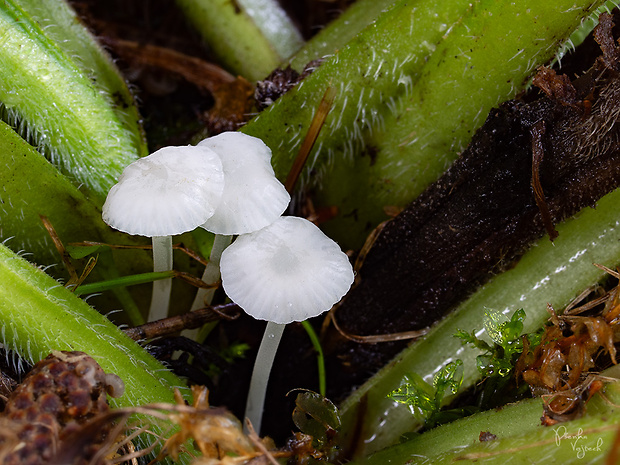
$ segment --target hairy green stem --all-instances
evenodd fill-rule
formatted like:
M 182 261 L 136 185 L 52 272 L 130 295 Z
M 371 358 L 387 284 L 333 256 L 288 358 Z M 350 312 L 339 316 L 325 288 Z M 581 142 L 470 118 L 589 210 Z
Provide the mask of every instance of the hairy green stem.
M 62 171 L 79 184 L 83 184 L 97 203 L 101 203 L 109 189 L 126 166 L 144 152 L 141 135 L 136 120 L 130 128 L 126 123 L 127 117 L 120 118 L 118 108 L 125 106 L 126 90 L 120 77 L 114 84 L 118 91 L 111 95 L 93 83 L 95 70 L 88 72 L 74 61 L 75 49 L 61 47 L 63 33 L 77 41 L 71 34 L 72 28 L 55 28 L 43 25 L 15 0 L 7 0 L 0 5 L 0 39 L 2 43 L 0 54 L 0 98 L 6 117 L 18 123 L 24 132 L 48 152 L 52 160 Z M 109 61 L 108 73 L 116 72 Z M 46 30 L 55 31 L 50 36 Z M 82 65 L 88 64 L 88 60 L 83 60 Z
M 313 115 L 327 87 L 336 88 L 337 96 L 309 158 L 306 174 L 313 173 L 313 182 L 318 181 L 318 204 L 339 206 L 339 217 L 323 225 L 325 230 L 346 247 L 358 248 L 371 229 L 387 217 L 383 210 L 385 206 L 404 206 L 440 175 L 466 145 L 491 108 L 522 90 L 536 67 L 551 60 L 559 46 L 602 1 L 573 0 L 508 2 L 485 0 L 448 2 L 436 0 L 413 2 L 399 0 L 345 45 L 332 54 L 307 78 L 243 128 L 244 132 L 261 138 L 272 148 L 274 168 L 280 179 L 285 178 L 300 147 Z
M 100 209 L 31 146 L 6 124 L 0 121 L 0 177 L 0 240 L 15 251 L 22 250 L 29 253 L 29 259 L 44 267 L 60 262 L 59 254 L 41 220 L 40 215 L 47 217 L 62 243 L 80 242 L 85 240 L 115 244 L 137 245 L 142 244 L 139 239 L 113 230 L 102 221 Z M 119 274 L 130 275 L 141 273 L 152 269 L 151 255 L 142 250 L 102 251 L 93 273 L 101 279 L 109 279 Z M 127 291 L 116 290 L 125 308 L 135 307 Z M 118 308 L 118 303 L 98 300 L 98 306 L 103 312 Z M 53 276 L 66 278 L 68 274 L 56 266 L 49 271 Z M 140 323 L 141 317 L 134 310 L 132 320 L 136 324 Z
M 365 28 L 370 27 L 380 14 L 391 7 L 395 0 L 357 0 L 342 13 L 337 20 L 328 24 L 301 48 L 289 61 L 291 67 L 301 72 L 306 65 L 314 60 L 321 59 L 332 54 L 343 47 Z
M 15 0 L 17 4 L 33 18 L 41 27 L 47 36 L 71 58 L 84 75 L 90 78 L 94 86 L 99 89 L 118 118 L 129 131 L 127 136 L 132 139 L 132 146 L 136 148 L 140 157 L 148 154 L 145 134 L 140 124 L 141 118 L 133 96 L 111 57 L 101 46 L 93 35 L 82 23 L 76 13 L 65 0 L 40 1 L 36 0 Z

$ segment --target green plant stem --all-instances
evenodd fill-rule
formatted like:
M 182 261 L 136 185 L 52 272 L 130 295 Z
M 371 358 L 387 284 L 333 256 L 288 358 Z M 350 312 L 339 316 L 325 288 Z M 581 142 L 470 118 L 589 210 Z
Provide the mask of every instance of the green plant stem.
M 561 0 L 550 2 L 498 2 L 493 0 L 449 1 L 430 0 L 417 2 L 400 0 L 322 63 L 311 75 L 245 126 L 242 131 L 261 138 L 272 148 L 274 168 L 279 179 L 285 179 L 311 122 L 312 116 L 327 87 L 335 87 L 337 96 L 310 155 L 304 178 L 307 185 L 310 172 L 317 186 L 317 205 L 339 207 L 338 217 L 324 225 L 325 231 L 346 247 L 358 248 L 371 230 L 387 217 L 383 210 L 385 206 L 405 206 L 431 182 L 437 179 L 468 143 L 473 133 L 483 122 L 491 108 L 522 90 L 536 67 L 551 60 L 558 48 L 590 13 L 604 2 Z
M 77 287 L 73 292 L 75 295 L 79 296 L 102 292 L 116 288 L 141 284 L 150 283 L 158 280 L 169 279 L 175 276 L 175 271 L 171 270 L 170 271 L 154 272 L 122 277 L 99 282 L 84 284 Z
M 341 406 L 344 442 L 348 443 L 355 431 L 357 440 L 353 446 L 361 456 L 396 443 L 401 434 L 418 429 L 423 423 L 412 415 L 407 408 L 388 399 L 387 394 L 398 388 L 405 375 L 413 371 L 429 382 L 436 371 L 457 358 L 464 362 L 463 390 L 479 381 L 475 358 L 479 352 L 468 347 L 463 347 L 461 341 L 453 336 L 457 330 L 483 332 L 484 309 L 489 308 L 509 315 L 522 307 L 527 315 L 524 325 L 524 332 L 531 332 L 541 327 L 548 320 L 547 303 L 560 310 L 583 290 L 599 282 L 605 273 L 592 264 L 599 263 L 614 269 L 620 262 L 620 217 L 617 206 L 620 201 L 620 189 L 600 199 L 595 209 L 586 208 L 573 218 L 558 226 L 559 237 L 552 243 L 545 236 L 525 254 L 514 268 L 494 278 L 471 296 L 452 313 L 434 326 L 426 336 L 415 342 L 366 383 L 355 391 Z
M 419 464 L 436 457 L 445 451 L 467 446 L 477 441 L 481 432 L 489 432 L 500 438 L 516 435 L 540 426 L 540 419 L 543 409 L 543 403 L 541 399 L 528 399 L 518 403 L 506 405 L 500 410 L 487 411 L 432 429 L 398 445 L 390 447 L 364 458 L 354 461 L 352 465 L 356 463 L 363 463 L 369 465 L 391 463 L 389 464 L 406 463 L 403 457 L 419 457 Z
M 301 36 L 286 14 L 275 0 L 238 0 L 234 2 L 215 0 L 176 0 L 187 17 L 210 45 L 221 63 L 232 72 L 240 75 L 251 81 L 262 79 L 289 57 L 304 43 Z
M 88 240 L 113 244 L 142 245 L 138 239 L 112 230 L 102 221 L 100 209 L 31 146 L 6 124 L 0 121 L 0 163 L 3 167 L 0 171 L 0 183 L 2 187 L 0 194 L 0 241 L 14 250 L 28 251 L 31 260 L 42 266 L 50 266 L 59 262 L 60 258 L 39 215 L 47 216 L 63 244 Z M 102 279 L 109 279 L 115 276 L 138 274 L 152 269 L 150 254 L 142 250 L 102 252 L 92 275 Z M 128 292 L 120 290 L 116 292 L 125 309 L 136 308 Z M 116 300 L 105 302 L 103 297 L 98 297 L 98 307 L 104 312 L 119 308 Z M 48 272 L 59 278 L 66 278 L 67 274 L 58 267 L 53 267 Z M 141 317 L 135 311 L 132 320 L 135 324 L 140 324 Z M 133 294 L 140 294 L 134 289 Z
M 301 48 L 289 61 L 291 67 L 301 72 L 306 65 L 312 61 L 331 55 L 344 46 L 365 28 L 370 27 L 380 14 L 391 7 L 395 0 L 357 0 L 346 9 L 336 20 L 329 23 Z
M 317 363 L 319 382 L 319 392 L 322 397 L 326 397 L 326 379 L 325 366 L 324 355 L 320 341 L 315 331 L 311 324 L 307 321 L 302 321 L 301 323 L 308 335 L 310 339 L 313 346 L 317 353 Z

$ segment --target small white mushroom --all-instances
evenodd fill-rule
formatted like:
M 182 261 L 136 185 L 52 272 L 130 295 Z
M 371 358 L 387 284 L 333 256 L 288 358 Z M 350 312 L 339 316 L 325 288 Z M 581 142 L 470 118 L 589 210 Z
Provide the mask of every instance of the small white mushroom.
M 354 280 L 354 273 L 348 257 L 341 251 L 340 247 L 311 222 L 298 217 L 282 217 L 270 225 L 254 233 L 239 236 L 236 241 L 223 252 L 221 259 L 222 284 L 228 296 L 251 316 L 268 322 L 256 359 L 246 406 L 246 416 L 256 428 L 260 428 L 268 377 L 285 324 L 295 321 L 302 321 L 327 311 L 347 293 Z
M 285 211 L 290 201 L 290 196 L 284 187 L 275 176 L 271 163 L 271 151 L 261 139 L 238 132 L 225 132 L 200 142 L 197 147 L 208 147 L 217 153 L 222 161 L 225 179 L 225 186 L 221 201 L 216 211 L 202 226 L 209 231 L 219 235 L 234 235 L 252 232 L 271 224 Z
M 180 146 L 182 147 L 165 147 L 144 158 L 138 160 L 125 168 L 116 185 L 112 187 L 103 206 L 102 213 L 103 220 L 115 229 L 131 234 L 151 237 L 153 243 L 154 271 L 164 271 L 172 269 L 172 235 L 180 234 L 195 229 L 213 215 L 220 201 L 224 188 L 224 177 L 222 164 L 218 155 L 207 147 Z M 164 318 L 167 314 L 171 283 L 169 279 L 154 282 L 149 320 Z

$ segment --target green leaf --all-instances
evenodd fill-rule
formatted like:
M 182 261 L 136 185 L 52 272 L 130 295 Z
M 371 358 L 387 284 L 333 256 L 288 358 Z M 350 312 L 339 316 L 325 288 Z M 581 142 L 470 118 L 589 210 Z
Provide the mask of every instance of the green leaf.
M 132 144 L 141 156 L 148 155 L 148 150 L 145 135 L 140 123 L 141 119 L 135 100 L 126 83 L 110 55 L 103 49 L 97 40 L 83 24 L 77 14 L 65 0 L 51 0 L 47 1 L 31 0 L 15 0 L 17 4 L 33 18 L 41 27 L 47 36 L 70 57 L 85 76 L 89 77 L 93 85 L 99 89 L 118 118 L 128 130 L 127 136 L 132 139 Z
M 405 376 L 404 381 L 399 388 L 389 393 L 387 397 L 394 401 L 408 406 L 413 409 L 419 409 L 422 414 L 427 418 L 438 409 L 435 400 L 435 391 L 430 384 L 424 381 L 422 377 L 415 373 L 411 373 Z
M 14 250 L 24 250 L 32 254 L 32 259 L 40 265 L 49 265 L 59 262 L 58 253 L 52 244 L 48 232 L 42 224 L 40 215 L 46 216 L 54 227 L 59 237 L 65 244 L 87 240 L 115 244 L 137 245 L 141 243 L 141 238 L 134 238 L 112 230 L 101 220 L 101 210 L 52 165 L 5 123 L 0 121 L 0 164 L 4 167 L 0 172 L 0 184 L 4 187 L 0 192 L 0 241 L 4 241 Z M 121 261 L 121 269 L 124 274 L 133 274 L 153 268 L 148 254 L 143 251 L 122 251 L 124 257 L 133 257 Z M 76 249 L 71 249 L 73 253 L 78 253 Z
M 331 401 L 317 393 L 310 391 L 304 391 L 296 396 L 295 407 L 292 415 L 294 423 L 303 433 L 307 434 L 320 441 L 325 440 L 327 436 L 327 431 L 331 430 L 336 431 L 340 428 L 341 423 L 338 409 Z
M 469 344 L 479 349 L 487 351 L 492 351 L 492 346 L 485 341 L 479 338 L 475 334 L 475 330 L 470 333 L 460 329 L 458 329 L 454 336 L 462 340 L 464 343 Z
M 145 273 L 120 277 L 104 281 L 86 284 L 82 284 L 73 290 L 74 294 L 78 296 L 107 291 L 112 289 L 140 284 L 150 283 L 158 280 L 167 279 L 174 277 L 175 271 L 172 270 L 166 271 Z
M 111 250 L 109 246 L 105 245 L 78 246 L 67 245 L 65 247 L 71 258 L 78 260 L 97 253 L 103 250 Z
M 484 313 L 484 327 L 486 332 L 494 343 L 500 346 L 503 346 L 505 341 L 502 329 L 504 325 L 508 320 L 505 315 L 493 309 L 485 308 Z
M 592 463 L 611 463 L 609 458 L 614 450 L 620 419 L 617 406 L 620 401 L 620 383 L 616 381 L 606 384 L 604 396 L 597 395 L 586 405 L 584 417 L 548 427 L 540 425 L 540 417 L 543 411 L 543 402 L 541 398 L 530 399 L 507 405 L 500 409 L 493 409 L 470 416 L 411 437 L 405 441 L 357 461 L 350 462 L 350 465 L 381 465 L 385 464 L 400 465 L 415 463 L 450 464 L 457 463 L 487 464 L 524 463 L 541 465 L 551 463 L 573 464 Z M 618 366 L 606 371 L 601 375 L 618 378 Z M 496 437 L 488 441 L 481 440 L 481 432 L 491 433 Z
M 446 392 L 450 394 L 456 394 L 462 384 L 463 378 L 463 364 L 461 360 L 456 360 L 455 362 L 451 362 L 436 373 L 433 379 L 433 386 L 436 390 L 435 397 L 435 401 L 438 407 L 440 406 Z

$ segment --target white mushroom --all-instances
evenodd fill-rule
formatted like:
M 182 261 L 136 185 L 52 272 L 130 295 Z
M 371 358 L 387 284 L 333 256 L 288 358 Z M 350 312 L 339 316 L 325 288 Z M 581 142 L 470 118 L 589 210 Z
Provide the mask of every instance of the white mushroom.
M 238 132 L 225 132 L 200 142 L 197 147 L 208 147 L 217 153 L 222 161 L 225 179 L 225 186 L 221 201 L 215 212 L 201 227 L 219 235 L 234 235 L 252 232 L 271 224 L 285 211 L 290 201 L 290 196 L 284 187 L 275 176 L 271 163 L 271 150 L 258 138 Z
M 346 294 L 354 280 L 354 273 L 348 258 L 336 243 L 330 239 L 317 227 L 305 219 L 294 217 L 282 217 L 270 225 L 254 233 L 239 236 L 236 241 L 223 252 L 220 263 L 223 287 L 229 297 L 249 314 L 255 318 L 269 321 L 256 359 L 246 406 L 246 416 L 258 430 L 261 422 L 268 377 L 285 324 L 295 321 L 301 321 L 318 315 L 328 310 Z
M 222 164 L 218 155 L 207 147 L 180 146 L 182 147 L 165 147 L 144 158 L 138 160 L 125 168 L 116 185 L 112 187 L 103 206 L 102 213 L 103 220 L 115 229 L 131 234 L 151 237 L 153 244 L 154 271 L 163 271 L 172 269 L 172 235 L 180 234 L 195 229 L 213 215 L 220 201 L 224 188 L 224 177 Z M 148 320 L 160 319 L 167 316 L 171 283 L 169 279 L 154 282 L 152 300 Z

